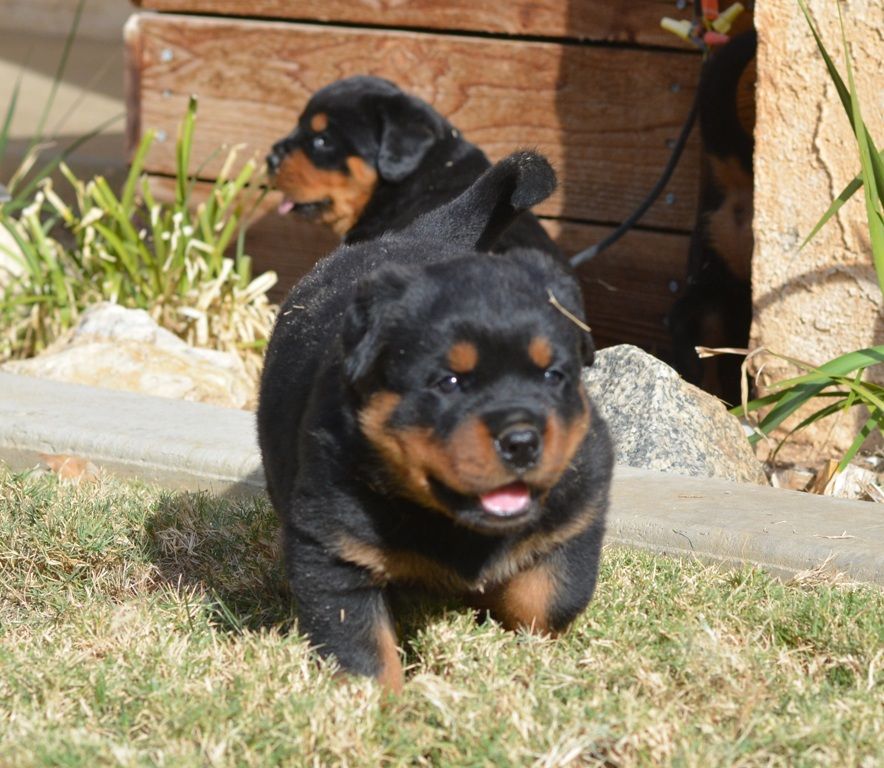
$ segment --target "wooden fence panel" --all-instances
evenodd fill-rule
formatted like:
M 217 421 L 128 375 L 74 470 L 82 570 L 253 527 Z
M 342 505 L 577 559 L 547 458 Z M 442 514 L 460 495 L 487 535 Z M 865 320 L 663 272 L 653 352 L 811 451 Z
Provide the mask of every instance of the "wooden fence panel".
M 221 158 L 202 166 L 221 144 L 241 144 L 261 157 L 274 141 L 288 132 L 310 95 L 332 80 L 359 72 L 387 77 L 434 105 L 495 160 L 520 147 L 535 147 L 549 157 L 560 174 L 560 191 L 539 209 L 543 214 L 599 223 L 618 223 L 633 210 L 659 175 L 691 104 L 699 59 L 674 52 L 571 45 L 270 22 L 143 14 L 128 26 L 131 140 L 142 130 L 155 129 L 164 140 L 156 143 L 147 164 L 154 173 L 174 172 L 176 128 L 191 92 L 201 99 L 192 166 L 211 177 L 220 167 Z M 684 231 L 691 229 L 696 209 L 697 157 L 695 137 L 661 200 L 645 215 L 642 225 Z
M 137 4 L 153 10 L 281 19 L 424 29 L 451 30 L 509 35 L 607 41 L 682 48 L 684 44 L 660 27 L 661 17 L 688 18 L 692 8 L 692 2 L 679 10 L 674 0 L 549 0 L 412 0 L 403 3 L 399 0 L 141 0 Z
M 597 344 L 633 343 L 665 359 L 669 355 L 670 341 L 664 319 L 681 286 L 688 241 L 687 235 L 633 231 L 579 271 L 588 318 Z M 271 296 L 279 302 L 300 277 L 338 244 L 339 239 L 327 228 L 292 215 L 280 216 L 276 211 L 279 196 L 271 194 L 261 205 L 247 234 L 246 250 L 254 259 L 255 274 L 270 268 L 277 272 L 279 280 Z M 610 234 L 611 228 L 554 220 L 542 220 L 549 232 L 569 256 Z M 159 199 L 174 200 L 174 183 L 167 177 L 153 177 L 151 187 Z M 210 188 L 209 183 L 196 184 L 193 195 L 197 202 L 205 198 Z

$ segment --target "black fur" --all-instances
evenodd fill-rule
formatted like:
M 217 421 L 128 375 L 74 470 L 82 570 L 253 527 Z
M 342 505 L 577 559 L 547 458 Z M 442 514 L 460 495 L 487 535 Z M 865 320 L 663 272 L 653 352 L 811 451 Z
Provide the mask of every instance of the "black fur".
M 745 348 L 748 344 L 752 312 L 750 273 L 752 250 L 752 209 L 753 139 L 750 126 L 743 125 L 738 108 L 738 93 L 741 79 L 755 57 L 756 33 L 750 31 L 735 37 L 711 57 L 704 66 L 699 87 L 700 121 L 703 149 L 703 172 L 697 221 L 690 242 L 686 293 L 675 304 L 669 316 L 676 367 L 685 378 L 733 404 L 740 402 L 740 358 L 731 354 L 701 361 L 694 350 L 696 346 Z M 712 222 L 729 219 L 729 232 L 743 235 L 716 239 Z M 716 173 L 716 167 L 725 167 L 728 173 Z
M 467 188 L 491 165 L 485 153 L 462 137 L 461 133 L 427 103 L 402 91 L 390 81 L 371 76 L 356 76 L 337 81 L 319 90 L 311 99 L 302 113 L 294 130 L 274 146 L 267 159 L 271 175 L 278 171 L 286 156 L 300 147 L 317 167 L 347 173 L 346 157 L 360 157 L 379 174 L 377 187 L 355 224 L 343 235 L 343 242 L 350 244 L 375 238 L 385 233 L 402 229 L 421 215 L 453 199 Z M 531 246 L 564 261 L 564 257 L 532 213 L 526 211 L 512 223 L 505 235 L 496 241 L 494 250 L 500 252 L 513 247 Z M 328 127 L 318 132 L 311 127 L 311 121 L 318 113 L 329 117 Z M 313 143 L 318 134 L 324 141 L 321 151 L 315 150 Z
M 596 579 L 612 465 L 612 451 L 606 426 L 581 388 L 581 367 L 592 360 L 592 340 L 549 302 L 550 294 L 578 317 L 582 317 L 581 291 L 569 273 L 544 251 L 523 248 L 501 255 L 483 253 L 513 220 L 552 191 L 555 179 L 546 161 L 531 152 L 511 156 L 483 174 L 461 196 L 400 231 L 337 248 L 296 286 L 282 307 L 267 353 L 258 409 L 259 436 L 269 492 L 281 521 L 287 570 L 296 601 L 300 628 L 323 655 L 333 655 L 346 671 L 377 676 L 395 689 L 395 673 L 377 638 L 393 626 L 386 589 L 400 582 L 462 594 L 468 603 L 502 611 L 504 624 L 531 625 L 527 617 L 497 598 L 527 572 L 540 573 L 539 584 L 551 584 L 548 601 L 541 600 L 537 628 L 553 632 L 564 629 L 590 600 Z M 457 455 L 462 446 L 457 437 L 466 426 L 489 432 L 488 477 L 471 478 L 469 493 L 428 471 L 426 496 L 415 496 L 372 435 L 366 414 L 385 396 L 395 403 L 379 430 L 398 439 L 416 432 Z M 512 482 L 531 489 L 530 504 L 514 517 L 491 515 L 479 502 L 479 495 Z M 530 435 L 533 428 L 542 440 L 534 464 L 507 464 L 500 446 L 515 422 Z M 574 448 L 562 470 L 545 474 L 544 463 L 557 449 L 546 441 L 554 424 L 581 425 L 588 412 L 588 427 L 573 427 Z M 447 353 L 460 341 L 475 349 L 478 363 L 454 383 Z M 385 556 L 386 566 L 372 567 L 342 545 L 342 540 Z M 548 343 L 549 358 L 542 367 L 527 351 L 538 337 Z

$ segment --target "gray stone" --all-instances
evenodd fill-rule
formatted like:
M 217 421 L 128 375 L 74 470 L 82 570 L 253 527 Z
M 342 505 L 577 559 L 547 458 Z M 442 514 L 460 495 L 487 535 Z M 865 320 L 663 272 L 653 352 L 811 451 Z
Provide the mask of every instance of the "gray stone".
M 584 369 L 583 376 L 587 390 L 608 422 L 615 445 L 617 464 L 700 477 L 712 477 L 747 483 L 767 484 L 767 479 L 745 435 L 738 419 L 729 413 L 722 402 L 685 381 L 669 366 L 634 346 L 621 345 L 599 350 L 593 367 Z
M 127 309 L 114 304 L 104 303 L 88 309 L 73 330 L 40 355 L 31 359 L 7 362 L 1 369 L 7 372 L 36 377 L 236 408 L 249 407 L 254 399 L 254 387 L 240 358 L 232 353 L 193 347 L 159 325 L 143 310 Z

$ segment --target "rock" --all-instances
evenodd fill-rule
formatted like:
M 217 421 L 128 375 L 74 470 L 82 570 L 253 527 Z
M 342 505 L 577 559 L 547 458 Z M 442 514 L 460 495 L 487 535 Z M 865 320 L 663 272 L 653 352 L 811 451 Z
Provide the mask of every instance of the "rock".
M 636 347 L 629 345 L 620 345 L 597 351 L 595 364 L 582 372 L 586 388 L 608 423 L 615 444 L 616 462 L 630 466 L 693 476 L 715 477 L 740 482 L 767 484 L 767 479 L 744 433 L 739 420 L 728 412 L 721 401 L 684 381 L 672 368 Z
M 127 309 L 114 304 L 104 303 L 88 309 L 73 330 L 36 358 L 7 362 L 0 369 L 8 372 L 100 387 L 125 390 L 156 396 L 181 399 L 237 408 L 250 406 L 254 398 L 254 388 L 239 357 L 231 353 L 192 347 L 170 332 L 162 328 L 143 310 Z

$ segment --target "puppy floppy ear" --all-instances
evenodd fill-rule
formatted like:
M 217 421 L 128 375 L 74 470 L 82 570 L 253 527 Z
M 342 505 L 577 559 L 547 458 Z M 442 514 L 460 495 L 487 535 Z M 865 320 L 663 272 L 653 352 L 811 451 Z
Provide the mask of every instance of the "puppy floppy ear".
M 382 111 L 382 119 L 383 123 L 377 163 L 378 172 L 384 180 L 395 183 L 399 182 L 415 171 L 434 144 L 441 139 L 444 133 L 444 123 L 438 115 L 426 105 L 416 99 L 405 94 L 400 94 L 386 102 Z
M 419 237 L 438 239 L 481 251 L 490 250 L 498 238 L 519 214 L 544 200 L 556 189 L 556 174 L 545 157 L 533 151 L 522 151 L 512 154 L 489 169 L 457 198 L 418 219 L 410 229 Z
M 371 379 L 373 371 L 389 341 L 388 334 L 399 316 L 396 305 L 412 279 L 412 270 L 396 265 L 388 265 L 378 269 L 358 283 L 353 301 L 344 313 L 341 338 L 343 347 L 343 372 L 347 382 L 358 389 L 363 388 Z

